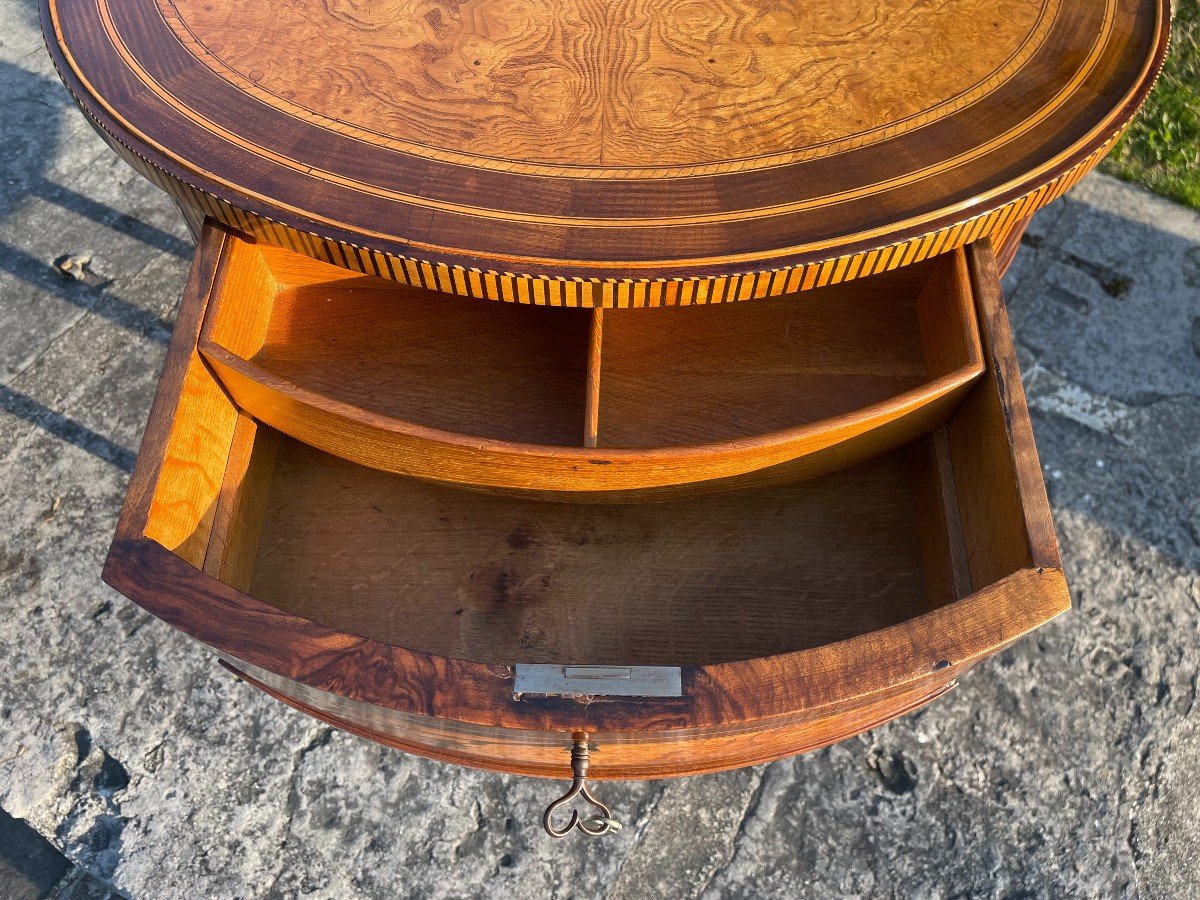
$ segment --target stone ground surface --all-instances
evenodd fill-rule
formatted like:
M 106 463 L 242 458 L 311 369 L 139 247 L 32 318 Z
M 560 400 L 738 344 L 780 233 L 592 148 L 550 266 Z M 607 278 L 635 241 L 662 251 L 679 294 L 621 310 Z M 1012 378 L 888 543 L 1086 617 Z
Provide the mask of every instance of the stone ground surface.
M 1196 704 L 1200 644 L 1200 216 L 1114 181 L 1095 176 L 1039 217 L 1006 282 L 1040 450 L 1077 609 L 970 674 L 953 694 L 920 713 L 819 753 L 729 774 L 602 788 L 631 825 L 613 840 L 550 842 L 536 824 L 554 785 L 454 768 L 384 749 L 330 730 L 231 680 L 204 651 L 102 586 L 97 575 L 117 516 L 183 283 L 190 247 L 170 203 L 111 156 L 71 107 L 43 52 L 32 0 L 0 2 L 0 767 L 0 893 L 10 896 L 174 898 L 361 897 L 1195 897 L 1200 858 L 1200 711 Z M 64 280 L 51 263 L 65 254 L 90 261 L 83 281 Z

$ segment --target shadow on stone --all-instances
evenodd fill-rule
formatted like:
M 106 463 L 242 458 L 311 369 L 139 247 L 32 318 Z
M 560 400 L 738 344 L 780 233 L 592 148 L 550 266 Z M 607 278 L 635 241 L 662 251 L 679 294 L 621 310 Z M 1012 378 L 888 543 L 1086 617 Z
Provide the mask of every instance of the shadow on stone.
M 50 891 L 71 867 L 69 862 L 44 838 L 25 822 L 12 817 L 0 808 L 0 895 L 9 900 L 34 900 L 48 896 Z
M 67 443 L 71 444 L 106 462 L 111 463 L 125 473 L 132 473 L 136 457 L 134 453 L 75 421 L 8 387 L 0 385 L 0 409 L 26 421 Z

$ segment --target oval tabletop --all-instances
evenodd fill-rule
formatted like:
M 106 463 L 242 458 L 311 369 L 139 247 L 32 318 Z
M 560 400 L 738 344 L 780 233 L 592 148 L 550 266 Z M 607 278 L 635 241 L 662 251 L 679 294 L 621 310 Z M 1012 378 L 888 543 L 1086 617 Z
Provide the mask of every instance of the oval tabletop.
M 245 231 L 332 262 L 453 293 L 565 305 L 632 305 L 741 299 L 803 289 L 901 265 L 985 235 L 998 235 L 1062 192 L 1099 160 L 1144 98 L 1162 62 L 1170 22 L 1165 0 L 345 0 L 43 0 L 44 29 L 59 72 L 85 112 L 126 160 L 185 203 Z

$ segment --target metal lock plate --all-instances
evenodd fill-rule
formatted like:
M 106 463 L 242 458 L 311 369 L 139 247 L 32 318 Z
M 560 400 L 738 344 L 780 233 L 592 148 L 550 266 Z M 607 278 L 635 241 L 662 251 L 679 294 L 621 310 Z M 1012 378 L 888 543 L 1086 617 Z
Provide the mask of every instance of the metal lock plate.
M 566 697 L 682 697 L 681 668 L 662 666 L 606 666 L 531 664 L 515 664 L 514 698 L 519 699 L 524 695 Z

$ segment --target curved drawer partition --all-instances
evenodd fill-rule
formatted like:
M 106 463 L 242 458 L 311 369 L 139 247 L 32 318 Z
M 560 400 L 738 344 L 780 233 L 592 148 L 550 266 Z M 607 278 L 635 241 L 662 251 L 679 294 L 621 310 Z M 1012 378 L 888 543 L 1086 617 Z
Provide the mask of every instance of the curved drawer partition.
M 597 778 L 636 778 L 694 773 L 770 760 L 849 736 L 928 701 L 968 667 L 1070 606 L 990 250 L 971 248 L 986 371 L 942 426 L 898 449 L 823 477 L 772 490 L 707 495 L 664 504 L 599 505 L 486 495 L 382 472 L 321 452 L 255 421 L 237 409 L 195 349 L 209 288 L 205 266 L 226 249 L 226 236 L 210 232 L 202 244 L 105 574 L 107 581 L 156 615 L 213 648 L 254 684 L 341 727 L 428 756 L 512 772 L 559 777 L 568 775 L 572 735 L 584 731 L 598 746 L 590 773 Z M 517 690 L 515 666 L 668 666 L 680 680 L 675 696 L 564 696 Z
M 897 271 L 795 296 L 705 307 L 593 310 L 487 304 L 410 288 L 229 235 L 212 274 L 212 298 L 199 349 L 239 405 L 257 419 L 306 443 L 364 466 L 484 490 L 530 493 L 557 499 L 634 500 L 653 495 L 797 480 L 853 464 L 899 446 L 941 423 L 983 369 L 966 261 L 961 250 Z

